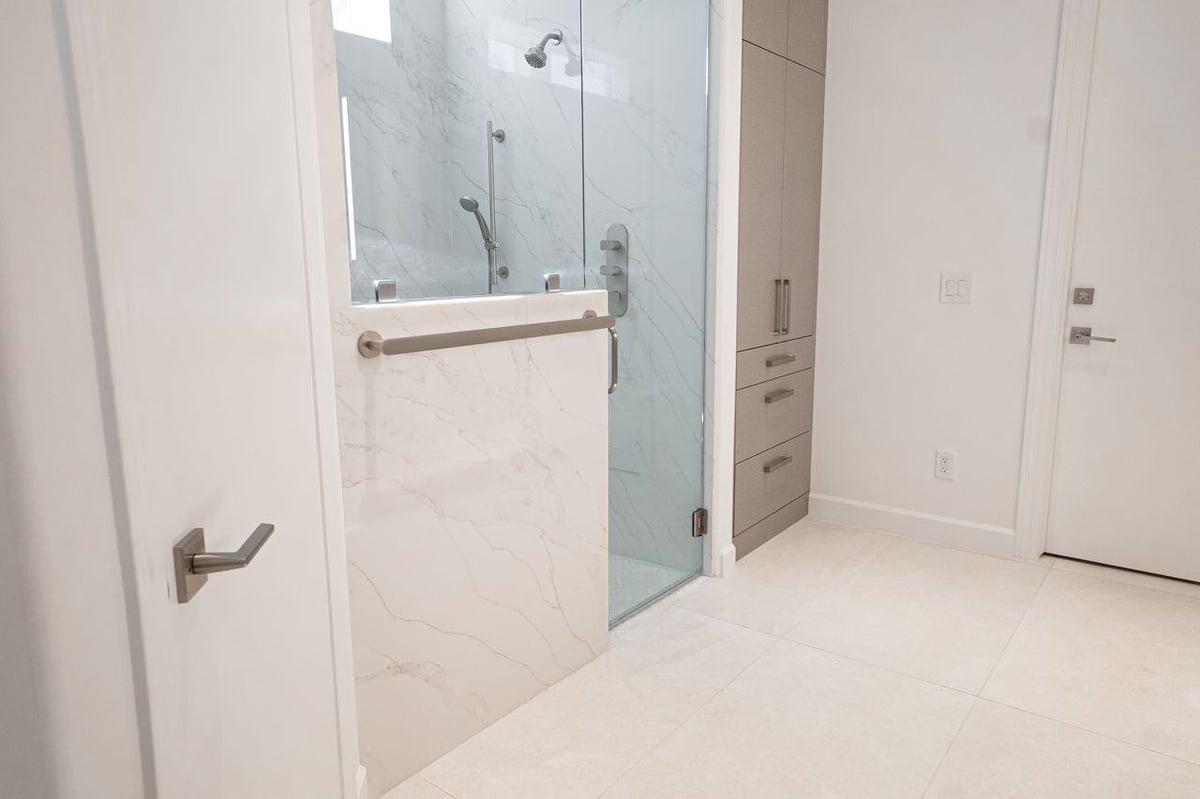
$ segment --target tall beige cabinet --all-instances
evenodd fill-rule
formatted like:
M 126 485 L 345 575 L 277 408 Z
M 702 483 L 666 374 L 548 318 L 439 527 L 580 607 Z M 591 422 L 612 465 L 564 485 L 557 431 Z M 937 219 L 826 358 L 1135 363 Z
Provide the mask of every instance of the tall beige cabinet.
M 810 480 L 814 339 L 817 284 L 827 0 L 746 0 L 744 5 L 738 281 L 738 340 L 735 456 L 734 541 L 739 558 L 807 515 Z

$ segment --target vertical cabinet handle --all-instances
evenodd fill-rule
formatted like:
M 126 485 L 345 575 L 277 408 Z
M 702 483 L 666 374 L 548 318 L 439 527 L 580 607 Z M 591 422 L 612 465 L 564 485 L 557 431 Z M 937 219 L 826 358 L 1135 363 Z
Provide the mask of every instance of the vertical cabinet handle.
M 783 334 L 788 334 L 790 331 L 790 279 L 783 279 L 783 307 L 782 318 L 780 327 Z
M 782 322 L 783 282 L 780 278 L 775 280 L 774 307 L 774 316 L 773 335 L 779 335 L 782 331 Z

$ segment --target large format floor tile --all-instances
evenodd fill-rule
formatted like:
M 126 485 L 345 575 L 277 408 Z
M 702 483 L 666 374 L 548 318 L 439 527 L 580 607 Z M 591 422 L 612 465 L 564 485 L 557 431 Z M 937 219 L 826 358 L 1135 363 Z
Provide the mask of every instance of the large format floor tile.
M 1032 714 L 981 700 L 973 708 L 926 795 L 930 799 L 997 799 L 1015 797 L 1026 799 L 1193 799 L 1200 794 L 1200 767 Z
M 408 780 L 384 794 L 382 799 L 455 799 L 419 776 Z
M 787 633 L 787 638 L 970 693 L 979 692 L 1048 571 L 1046 566 L 1005 560 L 892 538 L 868 554 L 844 583 L 806 605 L 796 625 Z
M 1086 562 L 1051 556 L 1045 556 L 1053 568 L 1078 574 L 1106 579 L 1131 585 L 1146 587 L 1200 599 L 1200 583 L 1190 582 Z
M 773 639 L 760 633 L 670 606 L 651 609 L 614 630 L 610 651 L 435 762 L 418 775 L 458 799 L 517 797 L 595 797 L 663 739 L 771 645 Z
M 780 641 L 667 740 L 651 752 L 606 793 L 604 798 L 701 797 L 736 799 L 743 797 L 920 797 L 974 700 L 971 696 L 786 641 Z
M 1137 586 L 1071 574 L 1055 569 L 1050 574 L 983 692 L 982 696 L 1200 764 L 1200 600 Z
M 765 544 L 739 563 L 732 578 L 698 580 L 681 590 L 674 600 L 679 606 L 778 636 L 794 626 L 804 612 L 807 604 L 845 582 L 862 559 L 889 540 L 885 535 L 813 521 L 806 519 Z

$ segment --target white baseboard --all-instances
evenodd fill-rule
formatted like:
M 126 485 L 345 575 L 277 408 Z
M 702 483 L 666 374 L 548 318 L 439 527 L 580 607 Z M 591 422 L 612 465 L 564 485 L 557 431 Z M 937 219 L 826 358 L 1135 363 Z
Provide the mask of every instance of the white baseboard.
M 730 543 L 721 550 L 717 559 L 720 569 L 719 573 L 710 576 L 728 578 L 733 576 L 736 566 L 736 552 L 735 545 Z
M 1007 558 L 1015 557 L 1015 534 L 1013 529 L 913 511 L 895 507 L 811 493 L 809 517 L 852 526 L 880 530 L 952 548 Z
M 357 799 L 367 799 L 367 772 L 366 767 L 360 764 L 356 773 Z

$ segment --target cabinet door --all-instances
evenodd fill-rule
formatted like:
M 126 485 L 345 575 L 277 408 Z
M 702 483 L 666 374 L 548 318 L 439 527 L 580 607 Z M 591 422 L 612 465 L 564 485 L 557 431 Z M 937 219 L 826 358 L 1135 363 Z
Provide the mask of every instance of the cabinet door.
M 825 72 L 828 0 L 790 0 L 787 22 L 787 54 L 788 58 L 824 74 Z
M 786 339 L 812 335 L 815 331 L 823 122 L 824 77 L 789 61 L 786 76 L 786 109 L 782 204 L 783 219 L 782 236 L 782 278 L 788 282 L 785 332 L 776 339 Z
M 797 0 L 743 0 L 743 39 L 782 55 L 787 53 L 789 41 L 789 3 L 793 3 Z M 814 0 L 819 3 L 824 0 Z
M 739 224 L 738 323 L 738 349 L 744 349 L 775 342 L 775 281 L 779 278 L 782 236 L 783 147 L 785 120 L 786 60 L 750 44 L 744 43 Z

